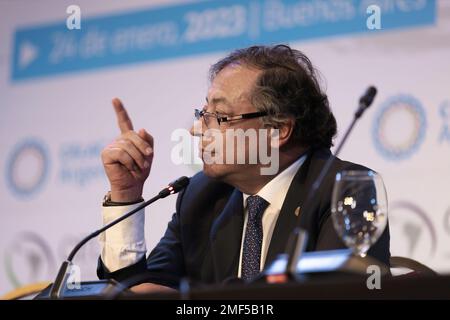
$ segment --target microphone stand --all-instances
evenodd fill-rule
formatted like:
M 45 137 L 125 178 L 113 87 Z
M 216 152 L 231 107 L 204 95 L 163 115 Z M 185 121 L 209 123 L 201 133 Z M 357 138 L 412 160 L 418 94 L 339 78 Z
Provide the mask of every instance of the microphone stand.
M 364 95 L 360 98 L 358 108 L 354 115 L 352 122 L 346 131 L 342 140 L 339 144 L 333 156 L 329 157 L 322 169 L 319 175 L 313 184 L 306 197 L 302 211 L 307 212 L 314 209 L 315 202 L 313 200 L 314 196 L 322 184 L 324 179 L 328 173 L 335 159 L 340 153 L 341 150 L 348 138 L 356 123 L 361 117 L 364 112 L 372 103 L 377 92 L 375 87 L 371 86 L 366 91 Z M 300 259 L 307 246 L 308 238 L 307 231 L 300 227 L 300 214 L 297 219 L 297 225 L 290 237 L 286 249 L 287 257 L 287 261 L 285 265 L 285 273 L 288 277 L 295 278 L 297 274 L 297 266 Z M 277 281 L 281 279 L 281 281 L 287 281 L 286 276 L 272 278 Z M 283 255 L 282 259 L 286 259 L 286 255 Z
M 176 193 L 188 185 L 189 181 L 188 177 L 182 177 L 169 184 L 169 186 L 160 191 L 158 195 L 143 203 L 134 209 L 118 218 L 106 225 L 90 234 L 80 241 L 73 249 L 68 256 L 68 257 L 62 264 L 55 279 L 50 291 L 50 298 L 57 299 L 61 297 L 70 274 L 68 270 L 72 263 L 73 258 L 83 245 L 103 232 L 122 221 L 144 208 L 158 200 L 166 197 L 169 195 Z

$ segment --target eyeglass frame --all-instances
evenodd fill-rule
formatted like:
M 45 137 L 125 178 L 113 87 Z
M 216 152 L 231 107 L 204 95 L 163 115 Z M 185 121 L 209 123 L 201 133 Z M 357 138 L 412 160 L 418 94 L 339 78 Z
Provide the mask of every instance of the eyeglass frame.
M 204 110 L 194 109 L 194 116 L 196 120 L 200 121 L 200 118 L 204 117 L 205 113 L 211 115 L 215 117 L 219 126 L 220 126 L 221 123 L 245 119 L 251 119 L 266 116 L 268 115 L 268 113 L 264 111 L 253 112 L 251 113 L 246 113 L 233 116 L 220 116 L 216 113 L 210 112 Z M 206 125 L 206 120 L 205 123 Z

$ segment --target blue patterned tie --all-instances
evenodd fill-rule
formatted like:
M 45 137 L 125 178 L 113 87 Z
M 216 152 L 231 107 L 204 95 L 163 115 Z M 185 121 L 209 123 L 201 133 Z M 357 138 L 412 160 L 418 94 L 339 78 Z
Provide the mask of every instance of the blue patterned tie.
M 244 280 L 250 280 L 260 273 L 260 268 L 261 250 L 263 237 L 262 218 L 263 214 L 269 203 L 258 195 L 247 197 L 247 205 L 248 217 L 243 248 L 241 272 L 241 278 Z

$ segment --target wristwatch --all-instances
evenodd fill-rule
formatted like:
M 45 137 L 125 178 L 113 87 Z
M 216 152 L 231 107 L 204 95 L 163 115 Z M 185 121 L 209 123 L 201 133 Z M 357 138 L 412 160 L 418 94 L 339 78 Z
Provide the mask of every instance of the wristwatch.
M 139 200 L 130 202 L 116 202 L 111 200 L 111 191 L 108 191 L 105 195 L 103 199 L 103 204 L 101 204 L 105 207 L 112 206 L 124 206 L 136 204 L 144 201 L 144 200 L 142 196 Z

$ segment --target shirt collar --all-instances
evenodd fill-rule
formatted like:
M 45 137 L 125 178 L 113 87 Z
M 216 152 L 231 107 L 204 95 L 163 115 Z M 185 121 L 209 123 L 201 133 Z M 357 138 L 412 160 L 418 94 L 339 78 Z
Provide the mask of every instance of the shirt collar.
M 256 194 L 264 199 L 273 207 L 279 211 L 281 211 L 282 206 L 287 193 L 291 183 L 295 175 L 305 160 L 306 158 L 306 153 L 298 159 L 271 180 L 258 192 Z M 243 194 L 244 208 L 246 207 L 246 203 L 247 199 L 250 195 L 248 194 Z

